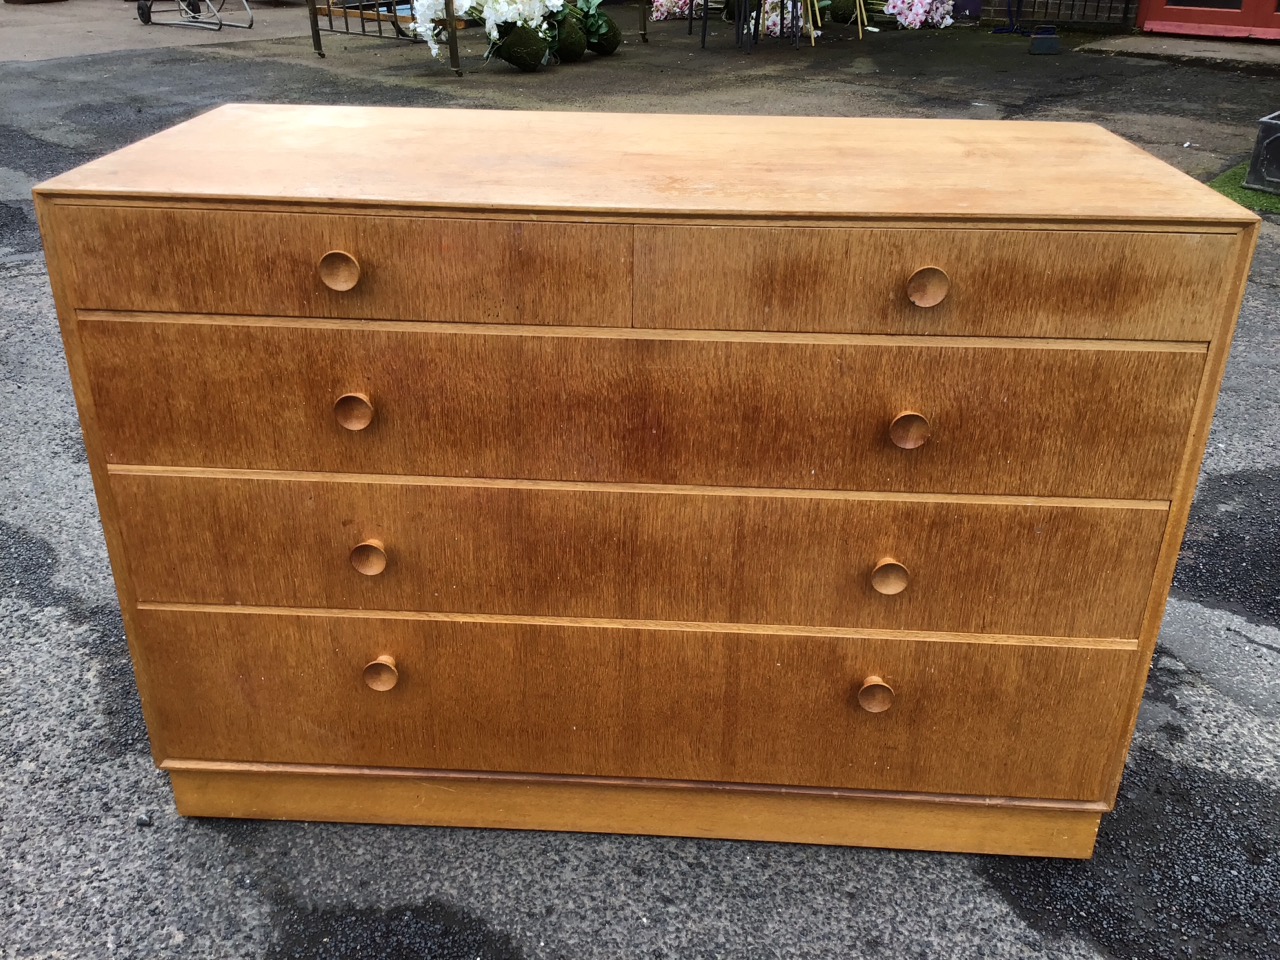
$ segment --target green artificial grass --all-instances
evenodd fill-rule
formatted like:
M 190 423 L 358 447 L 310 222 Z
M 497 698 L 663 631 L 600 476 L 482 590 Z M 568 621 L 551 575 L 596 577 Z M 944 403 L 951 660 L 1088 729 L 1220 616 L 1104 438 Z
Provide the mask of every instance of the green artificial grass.
M 1209 186 L 1243 206 L 1254 211 L 1280 214 L 1280 195 L 1249 189 L 1242 186 L 1247 170 L 1247 164 L 1242 164 L 1225 172 L 1210 182 Z

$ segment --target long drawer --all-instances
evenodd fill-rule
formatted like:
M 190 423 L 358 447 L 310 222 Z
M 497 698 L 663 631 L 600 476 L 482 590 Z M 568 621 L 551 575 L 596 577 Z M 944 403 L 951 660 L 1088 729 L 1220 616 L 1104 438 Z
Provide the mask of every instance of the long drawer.
M 1127 717 L 1125 705 L 1136 654 L 1120 649 L 563 627 L 559 626 L 142 610 L 138 665 L 159 757 L 665 778 L 1088 800 L 1104 799 L 1115 740 Z
M 1239 252 L 1239 235 L 1206 233 L 956 229 L 865 229 L 636 226 L 635 231 L 635 326 L 762 330 L 810 330 L 876 333 L 1151 339 L 1209 341 L 1220 320 L 1228 287 L 1220 279 L 1231 275 Z
M 1137 638 L 1167 511 L 1143 507 L 1051 505 L 884 498 L 719 495 L 697 492 L 422 482 L 376 482 L 298 475 L 291 479 L 181 476 L 115 470 L 110 485 L 122 522 L 125 559 L 139 601 L 472 612 L 573 617 L 874 627 L 918 631 Z
M 50 210 L 76 304 L 82 309 L 102 309 L 531 324 L 630 325 L 631 307 L 631 229 L 626 225 L 258 212 L 169 207 L 56 206 Z
M 1048 348 L 1033 342 L 813 342 L 456 333 L 386 324 L 377 327 L 172 322 L 156 316 L 91 314 L 79 326 L 108 461 L 117 463 L 559 480 L 1169 499 L 1205 357 L 1201 349 Z
M 876 228 L 654 226 L 605 223 L 482 220 L 145 206 L 116 207 L 58 204 L 50 210 L 77 305 L 83 309 L 597 326 L 1208 341 L 1225 302 L 1219 277 L 1229 274 L 1240 241 L 1235 235 L 1208 233 Z

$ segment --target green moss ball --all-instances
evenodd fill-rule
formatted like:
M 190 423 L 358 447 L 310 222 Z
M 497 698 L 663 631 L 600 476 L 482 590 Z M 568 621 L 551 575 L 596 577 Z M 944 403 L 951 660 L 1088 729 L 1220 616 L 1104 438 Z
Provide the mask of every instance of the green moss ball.
M 522 25 L 514 28 L 494 51 L 494 55 L 525 72 L 534 72 L 543 64 L 549 49 L 548 41 L 539 35 L 533 28 Z
M 587 40 L 586 35 L 578 21 L 571 16 L 566 16 L 557 23 L 558 33 L 557 55 L 562 63 L 570 63 L 579 61 L 585 54 L 587 47 Z
M 598 54 L 604 56 L 613 54 L 622 43 L 622 34 L 620 28 L 611 18 L 601 14 L 602 18 L 607 21 L 608 29 L 598 40 L 588 40 L 588 48 Z

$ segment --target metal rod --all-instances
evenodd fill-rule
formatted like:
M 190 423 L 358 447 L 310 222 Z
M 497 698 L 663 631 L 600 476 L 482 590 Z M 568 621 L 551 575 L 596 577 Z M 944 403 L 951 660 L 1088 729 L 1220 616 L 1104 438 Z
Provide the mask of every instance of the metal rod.
M 457 21 L 454 0 L 445 0 L 445 11 L 447 19 L 447 32 L 450 60 L 451 66 L 457 76 L 462 76 L 463 72 L 461 68 L 457 34 Z

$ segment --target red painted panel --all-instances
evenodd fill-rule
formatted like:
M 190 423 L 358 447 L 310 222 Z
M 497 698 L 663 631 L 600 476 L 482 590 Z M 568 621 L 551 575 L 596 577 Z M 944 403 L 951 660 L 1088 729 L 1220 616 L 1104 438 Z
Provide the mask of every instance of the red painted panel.
M 1274 39 L 1280 39 L 1280 0 L 1242 0 L 1241 10 L 1232 10 L 1168 5 L 1167 0 L 1141 0 L 1138 16 L 1138 24 L 1144 31 L 1190 35 Z

